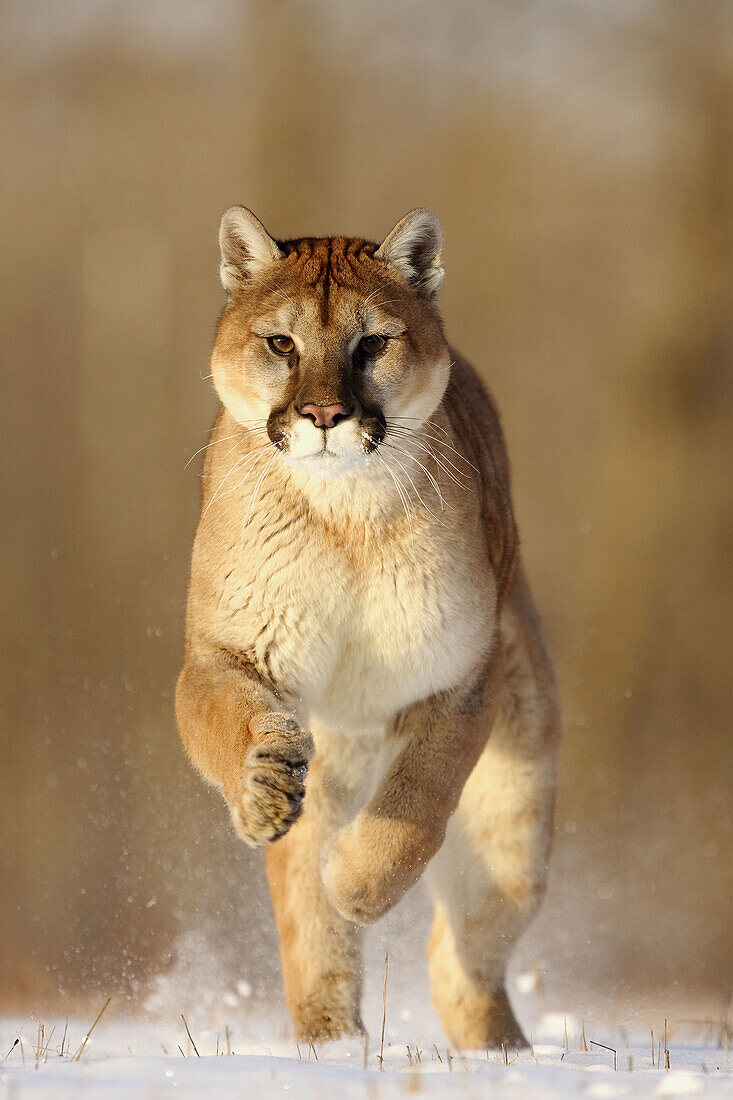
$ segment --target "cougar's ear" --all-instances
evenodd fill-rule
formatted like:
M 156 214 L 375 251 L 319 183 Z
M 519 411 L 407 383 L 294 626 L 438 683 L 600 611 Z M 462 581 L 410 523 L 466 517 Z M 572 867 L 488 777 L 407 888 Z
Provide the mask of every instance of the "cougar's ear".
M 219 239 L 221 256 L 220 269 L 220 276 L 223 287 L 231 294 L 242 288 L 250 277 L 263 267 L 272 262 L 283 258 L 283 254 L 275 241 L 271 238 L 262 224 L 248 209 L 242 206 L 233 206 L 225 212 L 220 222 Z
M 428 298 L 434 297 L 441 284 L 444 272 L 441 261 L 443 239 L 440 223 L 435 215 L 427 208 L 418 208 L 405 215 L 389 233 L 376 252 L 374 257 L 394 268 L 418 293 Z

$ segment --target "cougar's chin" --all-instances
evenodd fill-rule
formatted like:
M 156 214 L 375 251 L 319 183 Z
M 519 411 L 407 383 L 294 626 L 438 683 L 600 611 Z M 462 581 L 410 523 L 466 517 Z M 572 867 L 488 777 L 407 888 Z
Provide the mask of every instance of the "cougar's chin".
M 286 451 L 282 453 L 283 460 L 292 468 L 321 479 L 333 479 L 358 469 L 365 464 L 366 458 L 364 451 L 358 448 L 351 448 L 337 453 L 327 447 L 315 453 L 295 455 Z

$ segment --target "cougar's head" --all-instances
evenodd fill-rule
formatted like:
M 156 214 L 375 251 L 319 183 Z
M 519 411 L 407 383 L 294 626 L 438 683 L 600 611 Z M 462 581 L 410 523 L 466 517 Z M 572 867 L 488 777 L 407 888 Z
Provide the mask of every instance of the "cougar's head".
M 380 448 L 390 421 L 414 429 L 437 408 L 448 380 L 449 354 L 434 299 L 442 280 L 440 224 L 430 210 L 418 209 L 405 216 L 381 244 L 344 237 L 275 241 L 249 210 L 236 206 L 225 212 L 220 226 L 221 280 L 230 298 L 222 314 L 212 356 L 212 374 L 217 393 L 234 418 L 245 427 L 265 431 L 286 462 L 320 476 L 333 476 L 358 467 Z

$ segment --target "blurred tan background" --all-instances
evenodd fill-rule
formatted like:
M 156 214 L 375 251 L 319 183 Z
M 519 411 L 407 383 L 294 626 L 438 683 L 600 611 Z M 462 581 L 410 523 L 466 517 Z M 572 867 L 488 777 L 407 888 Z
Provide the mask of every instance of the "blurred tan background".
M 339 233 L 379 237 L 410 207 L 429 204 L 444 221 L 447 277 L 441 301 L 450 337 L 478 366 L 503 408 L 526 558 L 556 656 L 564 705 L 565 731 L 552 884 L 543 914 L 522 945 L 518 966 L 544 970 L 549 998 L 647 997 L 718 1005 L 731 981 L 731 451 L 733 132 L 733 4 L 711 0 L 495 0 L 236 3 L 232 0 L 6 0 L 0 11 L 3 245 L 2 340 L 4 375 L 2 456 L 3 738 L 0 748 L 0 1011 L 61 1003 L 70 1012 L 111 991 L 119 1004 L 241 997 L 245 979 L 262 1002 L 275 1000 L 274 937 L 258 858 L 234 840 L 222 804 L 187 767 L 173 726 L 172 691 L 180 660 L 188 555 L 198 513 L 198 461 L 183 467 L 205 440 L 216 406 L 205 375 L 221 293 L 217 276 L 216 223 L 231 202 L 246 202 L 276 236 Z M 426 906 L 415 896 L 374 936 L 419 959 L 423 932 L 403 937 Z

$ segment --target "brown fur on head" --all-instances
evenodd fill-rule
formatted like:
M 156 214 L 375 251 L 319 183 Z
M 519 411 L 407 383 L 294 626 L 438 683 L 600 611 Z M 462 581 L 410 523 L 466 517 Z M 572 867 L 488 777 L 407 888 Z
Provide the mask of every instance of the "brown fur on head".
M 220 226 L 221 280 L 230 297 L 221 317 L 212 358 L 213 380 L 219 396 L 233 417 L 246 428 L 263 429 L 288 463 L 317 476 L 334 476 L 365 463 L 382 441 L 391 419 L 416 428 L 438 407 L 448 380 L 449 354 L 434 298 L 442 280 L 440 224 L 430 210 L 418 209 L 403 217 L 382 244 L 339 237 L 275 241 L 248 209 L 236 205 L 225 213 Z M 333 427 L 320 428 L 307 407 L 338 409 Z

